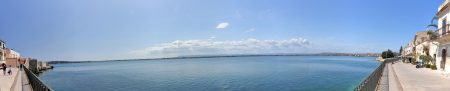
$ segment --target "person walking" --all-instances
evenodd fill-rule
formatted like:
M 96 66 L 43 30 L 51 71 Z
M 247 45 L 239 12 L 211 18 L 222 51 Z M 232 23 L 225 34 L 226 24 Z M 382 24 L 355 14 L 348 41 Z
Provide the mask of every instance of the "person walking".
M 11 65 L 9 65 L 9 67 L 8 74 L 11 75 L 12 73 L 11 69 L 12 69 Z
M 3 68 L 2 71 L 3 69 L 3 74 L 6 75 L 6 64 L 4 63 L 2 63 L 1 66 Z

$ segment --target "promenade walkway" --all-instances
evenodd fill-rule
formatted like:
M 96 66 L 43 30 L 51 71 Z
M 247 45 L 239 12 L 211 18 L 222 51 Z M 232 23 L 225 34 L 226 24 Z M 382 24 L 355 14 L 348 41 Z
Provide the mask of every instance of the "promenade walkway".
M 390 91 L 393 87 L 391 86 L 398 86 L 396 87 L 398 88 L 391 91 L 395 91 L 401 90 L 406 91 L 449 91 L 450 89 L 450 77 L 445 77 L 442 73 L 441 71 L 436 70 L 432 70 L 428 68 L 418 68 L 420 69 L 415 68 L 415 66 L 409 63 L 404 63 L 398 62 L 400 63 L 396 63 L 389 66 L 392 70 L 390 70 L 390 72 L 394 77 L 389 79 L 397 79 L 397 83 L 396 80 L 389 80 L 389 85 Z
M 382 75 L 377 88 L 376 91 L 389 91 L 389 78 L 388 80 L 389 74 L 388 76 L 389 72 L 388 74 L 389 70 L 387 66 L 386 66 L 383 71 Z M 386 65 L 388 65 L 387 63 Z
M 19 71 L 19 69 L 17 68 L 12 68 L 12 74 L 10 75 L 7 74 L 5 75 L 4 76 L 2 71 L 0 71 L 0 91 L 32 91 L 31 87 L 28 81 L 28 77 L 26 75 L 24 71 Z
M 13 68 L 11 69 L 12 73 L 13 74 L 9 75 L 6 72 L 6 75 L 3 75 L 3 71 L 0 71 L 0 91 L 9 91 L 14 90 L 14 86 L 15 86 L 17 80 L 16 79 L 18 76 L 18 70 L 19 72 L 18 68 Z
M 379 82 L 377 89 L 377 91 L 403 91 L 403 87 L 402 87 L 398 78 L 396 74 L 395 75 L 395 71 L 392 67 L 393 64 L 391 63 L 386 63 L 386 65 L 383 71 L 383 73 L 380 81 Z M 394 65 L 399 63 L 399 61 L 396 61 Z
M 30 84 L 27 76 L 26 75 L 25 71 L 20 71 L 18 78 L 17 85 L 14 86 L 18 89 L 21 89 L 19 90 L 15 90 L 18 91 L 32 91 L 32 88 Z

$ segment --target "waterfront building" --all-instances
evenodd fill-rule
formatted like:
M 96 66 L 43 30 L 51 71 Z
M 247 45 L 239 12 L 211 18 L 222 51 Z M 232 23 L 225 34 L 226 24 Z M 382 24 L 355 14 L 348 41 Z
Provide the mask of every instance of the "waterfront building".
M 51 67 L 48 63 L 47 61 L 38 61 L 40 62 L 40 66 L 39 70 L 46 70 L 51 68 Z
M 413 55 L 416 59 L 416 61 L 417 61 L 421 60 L 419 58 L 420 55 L 431 55 L 435 54 L 435 51 L 432 52 L 434 53 L 430 53 L 430 46 L 433 46 L 433 48 L 438 48 L 437 47 L 437 45 L 433 45 L 433 43 L 430 39 L 429 35 L 428 35 L 427 31 L 423 31 L 421 32 L 417 32 L 414 38 L 413 43 L 414 46 L 413 49 L 412 57 Z M 435 50 L 437 49 L 433 49 Z
M 439 38 L 437 39 L 438 45 L 436 61 L 437 66 L 439 70 L 447 72 L 450 71 L 450 69 L 449 69 L 445 67 L 449 67 L 450 63 L 446 61 L 449 60 L 448 53 L 447 51 L 450 47 L 450 36 L 448 36 L 449 28 L 449 23 L 448 21 L 449 13 L 450 8 L 449 10 L 450 3 L 449 5 L 449 0 L 445 0 L 444 3 L 442 3 L 438 9 L 438 11 L 436 14 L 438 20 L 437 23 L 438 28 L 437 32 L 439 33 Z
M 9 66 L 15 67 L 19 66 L 20 53 L 17 52 L 12 49 L 8 48 L 4 48 L 6 49 L 4 50 L 6 55 L 5 56 L 6 58 L 5 63 Z
M 415 36 L 413 42 L 414 40 L 414 45 L 419 45 L 425 42 L 429 41 L 429 37 L 427 33 L 427 31 L 423 31 L 421 32 L 417 32 Z
M 37 70 L 39 71 L 43 69 L 43 62 L 42 61 L 38 61 L 37 64 Z
M 431 38 L 432 34 L 436 32 L 437 31 L 430 30 L 426 30 L 428 31 L 417 32 L 414 39 L 413 43 L 415 49 L 413 49 L 414 53 L 414 55 L 416 58 L 416 60 L 419 60 L 419 56 L 423 55 L 427 56 L 431 56 L 434 59 L 436 59 L 439 45 L 439 42 L 436 41 L 436 39 L 433 39 Z
M 438 54 L 439 50 L 438 52 L 439 48 L 439 42 L 433 41 L 429 42 L 429 46 L 428 44 L 429 50 L 429 55 L 434 59 L 435 63 L 434 64 L 438 65 L 440 64 L 436 62 L 437 56 L 438 58 Z
M 410 42 L 406 45 L 408 46 L 405 46 L 404 50 L 403 48 L 402 56 L 405 57 L 413 57 L 414 55 L 413 54 L 414 46 L 415 46 L 413 42 Z
M 2 63 L 6 60 L 5 55 L 4 48 L 5 50 L 5 42 L 4 41 L 0 39 L 0 63 Z
M 16 59 L 20 58 L 20 53 L 17 52 L 12 49 L 9 48 L 5 48 L 4 50 L 6 55 L 4 56 L 7 58 L 18 58 Z
M 38 73 L 38 67 L 37 69 L 38 63 L 37 59 L 28 58 L 26 62 L 26 65 L 25 65 L 28 69 L 34 73 Z
M 430 62 L 425 64 L 434 64 L 438 66 L 442 64 L 443 65 L 445 64 L 443 63 L 439 63 L 442 61 L 436 59 L 440 58 L 439 55 L 440 55 L 439 52 L 440 45 L 439 38 L 437 32 L 439 31 L 435 30 L 426 30 L 428 31 L 424 31 L 418 32 L 416 33 L 414 39 L 410 42 L 409 42 L 405 48 L 402 53 L 402 57 L 407 58 L 405 59 L 409 62 L 414 61 L 418 62 L 421 61 L 420 56 L 429 56 L 434 60 L 432 61 L 428 61 Z M 437 37 L 432 37 L 435 36 Z
M 448 23 L 449 25 L 447 16 L 449 15 L 449 0 L 445 0 L 443 4 L 442 3 L 438 9 L 438 13 L 437 11 L 436 15 L 438 19 L 438 30 L 441 37 L 446 36 L 448 33 L 448 26 L 449 28 Z
M 23 57 L 19 58 L 18 62 L 19 60 L 19 64 L 25 64 L 27 59 L 28 58 L 21 58 Z

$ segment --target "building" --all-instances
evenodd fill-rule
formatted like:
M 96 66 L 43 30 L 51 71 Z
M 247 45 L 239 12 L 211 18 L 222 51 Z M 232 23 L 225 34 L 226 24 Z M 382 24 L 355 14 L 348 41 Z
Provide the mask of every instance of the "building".
M 5 50 L 5 42 L 4 41 L 0 39 L 0 63 L 2 63 L 6 60 L 5 55 L 4 48 Z
M 8 48 L 6 48 L 4 49 L 5 53 L 5 57 L 8 58 L 16 58 L 16 59 L 20 58 L 20 53 L 17 52 L 12 49 Z
M 414 45 L 419 45 L 430 40 L 429 35 L 428 37 L 427 31 L 423 31 L 421 32 L 417 32 L 415 36 L 413 42 L 414 40 L 413 44 L 414 42 Z
M 410 59 L 415 57 L 416 61 L 420 61 L 419 57 L 422 55 L 426 55 L 430 56 L 434 59 L 434 63 L 432 64 L 436 64 L 437 69 L 442 71 L 449 72 L 450 72 L 450 68 L 446 68 L 446 67 L 450 67 L 450 62 L 445 62 L 449 59 L 449 55 L 447 51 L 450 47 L 450 38 L 449 34 L 450 30 L 449 28 L 450 24 L 448 20 L 450 16 L 449 17 L 450 5 L 449 0 L 445 0 L 440 6 L 437 11 L 436 16 L 437 17 L 433 17 L 431 24 L 428 26 L 432 26 L 436 29 L 426 29 L 430 31 L 421 32 L 417 32 L 415 35 L 414 39 L 410 42 L 409 42 L 403 52 L 402 56 Z
M 9 48 L 5 48 L 4 53 L 5 51 L 5 56 L 6 60 L 5 61 L 6 65 L 13 67 L 15 67 L 19 66 L 19 62 L 21 55 L 20 57 L 20 53 L 17 52 L 12 49 Z
M 428 31 L 421 31 L 423 32 L 418 32 L 416 33 L 414 38 L 407 46 L 404 52 L 404 57 L 412 58 L 416 58 L 415 61 L 420 61 L 419 56 L 424 55 L 431 56 L 434 60 L 437 56 L 437 54 L 436 52 L 438 51 L 438 47 L 439 43 L 434 40 L 432 40 Z M 434 32 L 436 31 L 431 31 Z
M 38 61 L 37 64 L 37 70 L 39 71 L 43 69 L 43 65 L 42 61 Z
M 38 73 L 38 63 L 37 59 L 33 59 L 29 58 L 26 60 L 25 67 L 26 67 L 31 71 L 35 73 Z
M 413 42 L 410 42 L 406 45 L 408 46 L 405 46 L 404 50 L 403 48 L 402 56 L 405 57 L 413 57 L 414 55 L 413 51 L 414 51 L 415 46 Z
M 424 55 L 426 54 L 424 51 L 424 50 L 428 43 L 426 43 L 430 40 L 429 39 L 428 35 L 426 31 L 422 31 L 424 32 L 417 32 L 414 38 L 413 42 L 415 46 L 413 50 L 413 53 L 417 55 L 415 55 L 413 56 Z M 417 60 L 418 62 L 418 59 Z
M 450 69 L 449 69 L 445 67 L 450 67 L 449 64 L 450 66 L 449 62 L 445 62 L 450 59 L 449 58 L 448 56 L 449 56 L 447 51 L 450 47 L 450 36 L 448 36 L 449 30 L 449 24 L 448 20 L 449 12 L 450 8 L 449 10 L 450 3 L 449 5 L 449 0 L 445 0 L 443 4 L 438 8 L 438 12 L 436 14 L 438 20 L 437 22 L 437 26 L 438 30 L 437 31 L 439 35 L 439 36 L 438 40 L 437 38 L 438 46 L 436 54 L 436 66 L 437 66 L 439 70 L 447 72 L 450 71 Z

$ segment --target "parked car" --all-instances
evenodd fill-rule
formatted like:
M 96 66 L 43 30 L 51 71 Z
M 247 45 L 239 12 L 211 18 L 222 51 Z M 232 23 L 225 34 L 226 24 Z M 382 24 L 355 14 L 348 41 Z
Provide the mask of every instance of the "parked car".
M 424 67 L 424 63 L 420 61 L 418 62 L 416 62 L 416 68 L 423 68 Z

